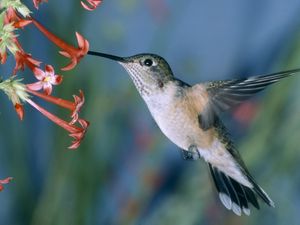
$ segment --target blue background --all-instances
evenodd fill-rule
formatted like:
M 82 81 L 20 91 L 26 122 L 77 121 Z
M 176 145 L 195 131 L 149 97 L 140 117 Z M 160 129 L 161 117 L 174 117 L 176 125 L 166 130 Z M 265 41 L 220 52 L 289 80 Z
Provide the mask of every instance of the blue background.
M 1 93 L 0 126 L 0 177 L 14 176 L 14 180 L 0 194 L 0 224 L 64 225 L 69 224 L 187 224 L 298 224 L 300 208 L 299 140 L 300 136 L 300 80 L 299 75 L 285 80 L 271 87 L 250 102 L 256 113 L 246 124 L 227 113 L 223 118 L 252 174 L 275 202 L 276 208 L 270 208 L 262 202 L 260 211 L 253 209 L 250 217 L 238 217 L 224 208 L 218 198 L 205 164 L 200 160 L 196 162 L 184 162 L 177 147 L 164 137 L 154 122 L 126 72 L 115 62 L 90 56 L 86 56 L 74 70 L 63 72 L 58 69 L 67 64 L 67 60 L 58 54 L 58 49 L 41 34 L 32 24 L 19 33 L 22 46 L 36 58 L 55 67 L 56 73 L 64 75 L 64 83 L 56 88 L 53 95 L 69 99 L 81 89 L 85 92 L 86 102 L 80 114 L 92 123 L 79 150 L 71 151 L 67 149 L 70 139 L 65 131 L 53 124 L 27 104 L 24 121 L 20 122 L 6 96 Z M 70 43 L 76 44 L 75 30 L 89 40 L 91 50 L 124 56 L 145 52 L 156 53 L 166 58 L 177 77 L 191 84 L 206 81 L 244 77 L 300 67 L 300 44 L 299 40 L 300 2 L 296 0 L 209 1 L 149 0 L 104 1 L 96 11 L 88 12 L 82 8 L 79 1 L 52 1 L 41 5 L 38 11 L 33 8 L 31 1 L 24 1 L 33 11 L 32 15 L 51 31 Z M 0 67 L 1 77 L 8 78 L 15 63 L 11 55 L 7 63 Z M 67 118 L 66 111 L 34 98 L 50 111 Z M 29 82 L 32 76 L 29 70 L 17 74 Z

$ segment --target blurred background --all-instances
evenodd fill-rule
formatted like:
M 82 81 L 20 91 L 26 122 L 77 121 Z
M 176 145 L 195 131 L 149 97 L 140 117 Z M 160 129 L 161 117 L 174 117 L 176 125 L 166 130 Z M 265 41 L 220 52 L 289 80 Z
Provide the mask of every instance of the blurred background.
M 271 208 L 261 202 L 261 210 L 251 209 L 251 216 L 238 217 L 223 207 L 218 197 L 204 161 L 189 162 L 182 160 L 179 149 L 160 132 L 124 69 L 115 62 L 90 56 L 85 57 L 75 69 L 64 73 L 58 69 L 67 64 L 67 60 L 58 54 L 58 49 L 32 26 L 27 26 L 20 36 L 24 49 L 38 59 L 55 66 L 57 73 L 64 75 L 64 83 L 54 89 L 54 95 L 69 99 L 81 89 L 85 92 L 86 101 L 81 116 L 89 120 L 91 124 L 85 139 L 79 149 L 72 151 L 66 149 L 71 140 L 65 131 L 50 122 L 27 104 L 24 122 L 19 121 L 8 98 L 1 93 L 0 126 L 0 177 L 14 176 L 14 180 L 0 194 L 0 225 L 85 225 L 89 224 L 128 225 L 159 225 L 178 224 L 182 225 L 223 224 L 298 224 L 300 208 L 300 99 L 300 75 L 286 79 L 270 87 L 264 92 L 222 117 L 251 173 L 275 202 L 276 208 Z M 91 50 L 124 56 L 145 52 L 156 53 L 166 58 L 177 77 L 191 84 L 203 81 L 244 77 L 300 67 L 300 2 L 296 0 L 208 1 L 148 0 L 104 1 L 96 11 L 88 12 L 82 8 L 79 1 L 51 1 L 47 4 L 41 4 L 39 12 L 34 9 L 31 1 L 27 0 L 27 5 L 32 9 L 34 17 L 50 30 L 68 42 L 76 44 L 75 30 L 89 40 Z M 2 77 L 10 75 L 14 64 L 10 56 L 8 63 L 0 67 Z M 40 102 L 49 110 L 63 116 L 67 113 L 55 106 Z M 26 70 L 20 76 L 31 77 L 30 71 Z

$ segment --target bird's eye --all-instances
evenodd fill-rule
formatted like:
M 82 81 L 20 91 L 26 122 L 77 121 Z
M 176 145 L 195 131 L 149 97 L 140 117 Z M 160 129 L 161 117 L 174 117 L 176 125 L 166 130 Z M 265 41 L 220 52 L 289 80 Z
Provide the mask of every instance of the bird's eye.
M 147 58 L 146 60 L 145 58 L 144 65 L 148 67 L 149 67 L 153 65 L 153 61 L 151 59 Z

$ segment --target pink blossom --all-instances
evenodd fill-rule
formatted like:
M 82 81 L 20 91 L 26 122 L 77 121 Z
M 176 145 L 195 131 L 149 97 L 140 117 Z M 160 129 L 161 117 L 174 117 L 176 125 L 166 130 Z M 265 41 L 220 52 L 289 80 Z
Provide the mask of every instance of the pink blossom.
M 50 65 L 46 65 L 45 67 L 45 71 L 44 71 L 37 67 L 36 66 L 33 70 L 35 76 L 39 81 L 36 82 L 31 84 L 28 84 L 27 87 L 32 90 L 37 91 L 43 89 L 45 93 L 45 94 L 50 95 L 52 92 L 52 85 L 59 85 L 62 81 L 62 76 L 60 75 L 56 75 L 52 66 Z

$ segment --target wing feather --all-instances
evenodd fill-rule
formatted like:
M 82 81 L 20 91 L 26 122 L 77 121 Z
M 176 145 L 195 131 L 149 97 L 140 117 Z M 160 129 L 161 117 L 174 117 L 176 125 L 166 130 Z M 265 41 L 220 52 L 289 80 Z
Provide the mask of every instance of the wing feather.
M 210 82 L 204 84 L 206 91 L 209 97 L 209 101 L 206 105 L 202 112 L 199 116 L 202 119 L 199 122 L 201 127 L 206 130 L 213 126 L 215 119 L 215 115 L 220 111 L 224 111 L 228 110 L 246 100 L 256 93 L 264 90 L 267 86 L 272 84 L 278 81 L 283 78 L 288 77 L 297 73 L 300 72 L 300 69 L 292 69 L 294 70 L 289 70 L 270 74 L 250 77 L 249 78 L 241 79 L 230 80 Z M 203 84 L 197 84 L 193 86 L 194 90 L 197 90 L 197 86 L 201 86 L 203 89 Z

